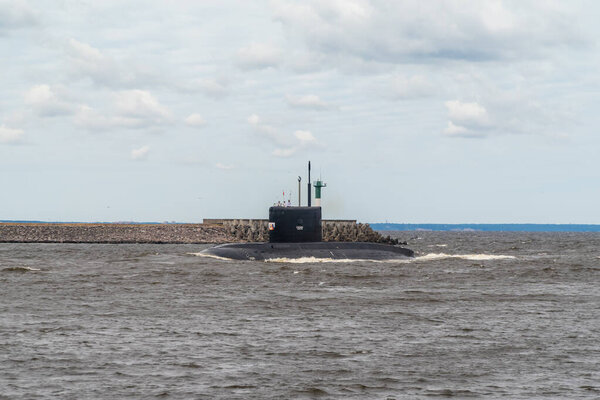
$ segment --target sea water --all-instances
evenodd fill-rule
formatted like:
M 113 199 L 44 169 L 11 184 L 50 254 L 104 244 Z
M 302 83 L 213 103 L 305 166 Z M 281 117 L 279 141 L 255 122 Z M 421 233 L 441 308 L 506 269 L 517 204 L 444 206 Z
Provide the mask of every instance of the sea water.
M 399 232 L 394 234 L 418 253 L 413 260 L 386 262 L 323 262 L 314 259 L 255 262 L 225 261 L 195 255 L 207 245 L 0 244 L 0 399 L 60 398 L 67 399 L 163 398 L 167 399 L 326 398 L 363 399 L 475 398 L 548 399 L 600 398 L 600 233 L 553 233 Z

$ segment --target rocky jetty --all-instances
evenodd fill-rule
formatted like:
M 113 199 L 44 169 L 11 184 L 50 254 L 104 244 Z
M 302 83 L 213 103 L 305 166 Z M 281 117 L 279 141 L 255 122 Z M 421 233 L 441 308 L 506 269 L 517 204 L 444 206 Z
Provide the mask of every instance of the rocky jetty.
M 228 220 L 223 222 L 223 226 L 225 229 L 227 234 L 234 237 L 237 241 L 250 242 L 265 242 L 269 241 L 268 226 L 268 221 L 262 220 Z
M 389 236 L 385 237 L 371 228 L 369 224 L 357 223 L 359 224 L 353 224 L 324 221 L 323 224 L 323 241 L 344 242 L 369 242 L 395 245 L 402 244 L 406 244 L 406 242 L 402 242 Z
M 235 237 L 230 236 L 223 227 L 199 224 L 66 224 L 44 223 L 26 223 L 22 224 L 2 223 L 0 227 L 0 242 L 27 243 L 170 243 L 174 244 L 181 243 L 225 243 L 236 241 Z
M 114 223 L 98 224 L 20 223 L 0 223 L 0 242 L 25 243 L 169 243 L 174 244 L 199 243 L 267 242 L 269 238 L 267 221 L 262 220 L 231 220 L 219 225 L 191 224 L 120 224 Z M 368 224 L 327 221 L 323 221 L 323 241 L 354 242 L 369 242 L 393 244 L 399 244 L 398 240 L 389 237 L 385 237 L 372 229 Z
M 401 243 L 397 240 L 389 236 L 385 237 L 371 228 L 369 224 L 328 221 L 323 221 L 323 241 L 332 242 L 370 242 L 396 245 L 405 243 Z M 234 237 L 239 241 L 250 242 L 265 242 L 269 240 L 268 227 L 268 222 L 263 220 L 233 220 L 223 222 L 223 226 L 228 234 Z

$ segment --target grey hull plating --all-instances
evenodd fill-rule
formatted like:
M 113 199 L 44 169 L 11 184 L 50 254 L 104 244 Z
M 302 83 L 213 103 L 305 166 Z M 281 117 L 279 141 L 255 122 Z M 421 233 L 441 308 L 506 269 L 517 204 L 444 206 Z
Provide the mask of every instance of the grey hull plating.
M 368 260 L 391 260 L 415 256 L 412 250 L 396 246 L 381 244 L 361 242 L 305 242 L 303 243 L 241 243 L 220 245 L 206 249 L 200 252 L 204 255 L 236 260 L 256 260 L 260 261 L 280 258 L 295 259 L 309 257 L 321 259 L 345 259 Z

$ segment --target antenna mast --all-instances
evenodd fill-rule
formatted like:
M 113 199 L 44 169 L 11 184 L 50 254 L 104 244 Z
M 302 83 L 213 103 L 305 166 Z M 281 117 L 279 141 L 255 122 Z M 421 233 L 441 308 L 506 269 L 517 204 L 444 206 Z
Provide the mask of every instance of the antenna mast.
M 307 194 L 308 202 L 307 200 L 308 207 L 311 207 L 311 180 L 310 176 L 311 168 L 311 164 L 309 160 L 308 165 L 308 190 Z
M 301 205 L 301 176 L 298 176 L 298 207 L 302 206 Z

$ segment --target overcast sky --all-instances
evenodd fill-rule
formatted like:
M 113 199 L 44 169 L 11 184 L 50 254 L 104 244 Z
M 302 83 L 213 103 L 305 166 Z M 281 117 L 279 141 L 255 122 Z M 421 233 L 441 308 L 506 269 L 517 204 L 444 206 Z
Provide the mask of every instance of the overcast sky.
M 70 1 L 0 0 L 0 219 L 64 221 L 164 221 L 197 222 L 209 217 L 266 218 L 268 206 L 281 199 L 283 190 L 297 203 L 297 175 L 303 175 L 302 195 L 306 193 L 306 161 L 312 160 L 314 178 L 320 174 L 328 185 L 323 191 L 323 213 L 325 218 L 355 218 L 365 222 L 514 223 L 600 223 L 600 52 L 600 3 L 595 1 L 324 0 L 306 1 Z

